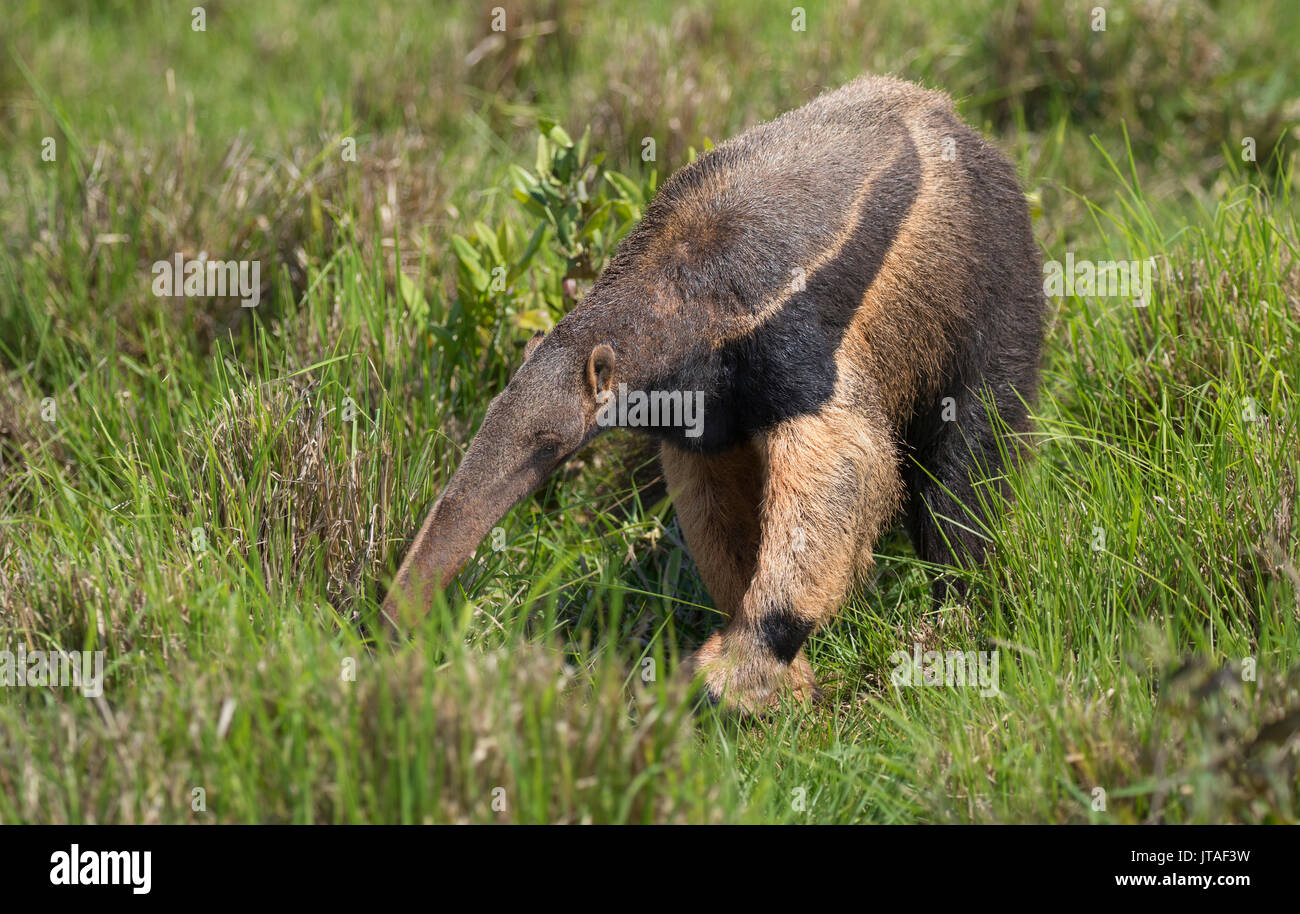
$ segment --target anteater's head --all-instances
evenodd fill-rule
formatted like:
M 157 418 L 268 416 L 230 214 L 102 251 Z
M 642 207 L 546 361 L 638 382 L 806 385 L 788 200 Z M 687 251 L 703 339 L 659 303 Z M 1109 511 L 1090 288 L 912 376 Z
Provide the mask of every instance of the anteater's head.
M 386 621 L 394 625 L 415 620 L 428 611 L 437 590 L 447 586 L 497 521 L 515 504 L 538 488 L 556 469 L 603 430 L 596 417 L 610 392 L 616 370 L 615 351 L 606 343 L 579 342 L 574 335 L 558 329 L 547 338 L 538 333 L 525 348 L 524 361 L 506 388 L 492 400 L 481 426 L 453 476 L 426 519 L 392 583 L 382 609 Z

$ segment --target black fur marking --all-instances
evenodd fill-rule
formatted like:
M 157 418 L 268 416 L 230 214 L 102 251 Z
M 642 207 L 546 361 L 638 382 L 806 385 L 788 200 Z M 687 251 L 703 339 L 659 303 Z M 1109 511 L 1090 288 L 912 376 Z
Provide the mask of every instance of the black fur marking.
M 920 158 L 910 137 L 900 124 L 898 132 L 899 157 L 879 175 L 858 216 L 857 223 L 839 255 L 807 276 L 804 290 L 794 293 L 781 309 L 754 332 L 717 350 L 698 354 L 669 377 L 647 385 L 648 389 L 705 391 L 703 433 L 697 437 L 686 437 L 682 428 L 657 428 L 648 430 L 689 451 L 712 453 L 729 449 L 760 431 L 797 416 L 815 413 L 833 396 L 837 377 L 834 355 L 919 193 L 921 185 Z M 737 297 L 748 294 L 742 269 L 728 272 L 731 290 Z M 769 270 L 782 277 L 790 264 L 769 264 Z M 750 301 L 742 303 L 755 310 L 762 302 Z
M 759 622 L 759 633 L 766 647 L 784 664 L 791 664 L 813 630 L 814 623 L 796 616 L 788 607 L 780 607 L 764 614 Z

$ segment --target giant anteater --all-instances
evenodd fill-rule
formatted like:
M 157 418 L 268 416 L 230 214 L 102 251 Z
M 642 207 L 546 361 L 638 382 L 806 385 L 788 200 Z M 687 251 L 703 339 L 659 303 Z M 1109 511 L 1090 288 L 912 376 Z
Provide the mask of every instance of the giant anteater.
M 423 524 L 384 601 L 383 616 L 396 626 L 427 610 L 434 587 L 446 587 L 498 519 L 610 424 L 612 398 L 625 403 L 629 391 L 701 398 L 703 422 L 643 426 L 661 440 L 662 463 L 680 524 L 700 574 L 727 623 L 691 659 L 712 698 L 751 711 L 771 703 L 784 685 L 805 696 L 816 689 L 803 644 L 845 599 L 857 575 L 870 568 L 875 541 L 900 513 L 921 558 L 941 565 L 981 560 L 987 500 L 974 491 L 978 479 L 998 479 L 1017 450 L 997 429 L 1024 430 L 1037 383 L 1044 312 L 1040 259 L 1014 169 L 998 151 L 959 119 L 946 96 L 892 78 L 864 77 L 722 144 L 668 179 L 585 298 L 547 336 L 530 341 L 522 366 L 492 403 L 463 460 Z M 937 587 L 962 587 L 959 580 L 940 574 Z

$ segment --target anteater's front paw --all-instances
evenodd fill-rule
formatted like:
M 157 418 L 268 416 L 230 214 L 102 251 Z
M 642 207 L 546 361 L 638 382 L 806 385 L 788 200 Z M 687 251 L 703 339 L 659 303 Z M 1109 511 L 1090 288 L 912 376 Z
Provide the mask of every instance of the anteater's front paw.
M 703 682 L 706 697 L 712 703 L 743 714 L 760 714 L 774 706 L 783 694 L 791 694 L 803 701 L 809 701 L 819 694 L 808 658 L 801 651 L 790 665 L 783 663 L 767 650 L 738 639 L 729 639 L 722 633 L 714 633 L 688 661 L 688 671 Z

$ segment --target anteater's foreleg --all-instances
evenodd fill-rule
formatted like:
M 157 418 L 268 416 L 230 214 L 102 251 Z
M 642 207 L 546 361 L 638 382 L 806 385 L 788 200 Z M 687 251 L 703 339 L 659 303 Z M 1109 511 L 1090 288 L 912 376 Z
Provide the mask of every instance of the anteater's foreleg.
M 716 607 L 728 620 L 735 614 L 754 574 L 760 538 L 759 503 L 763 493 L 764 470 L 760 450 L 747 442 L 731 451 L 715 455 L 693 454 L 665 444 L 660 454 L 668 489 L 674 505 L 678 522 L 701 577 Z
M 765 448 L 749 441 L 730 451 L 715 455 L 692 454 L 666 444 L 662 452 L 662 463 L 679 524 L 701 577 L 715 605 L 728 622 L 735 616 L 752 582 L 757 565 L 761 531 L 760 505 L 765 491 Z M 811 670 L 802 649 L 792 663 L 792 679 L 812 685 Z
M 841 606 L 861 569 L 862 558 L 898 509 L 902 488 L 894 450 L 887 435 L 869 428 L 860 413 L 829 407 L 818 414 L 790 420 L 764 436 L 761 445 L 766 470 L 760 512 L 761 533 L 754 574 L 734 616 L 723 631 L 711 636 L 693 659 L 695 669 L 703 675 L 710 697 L 747 710 L 757 710 L 773 701 L 781 687 L 789 685 L 799 694 L 809 695 L 814 689 L 810 668 L 800 652 L 809 635 Z

